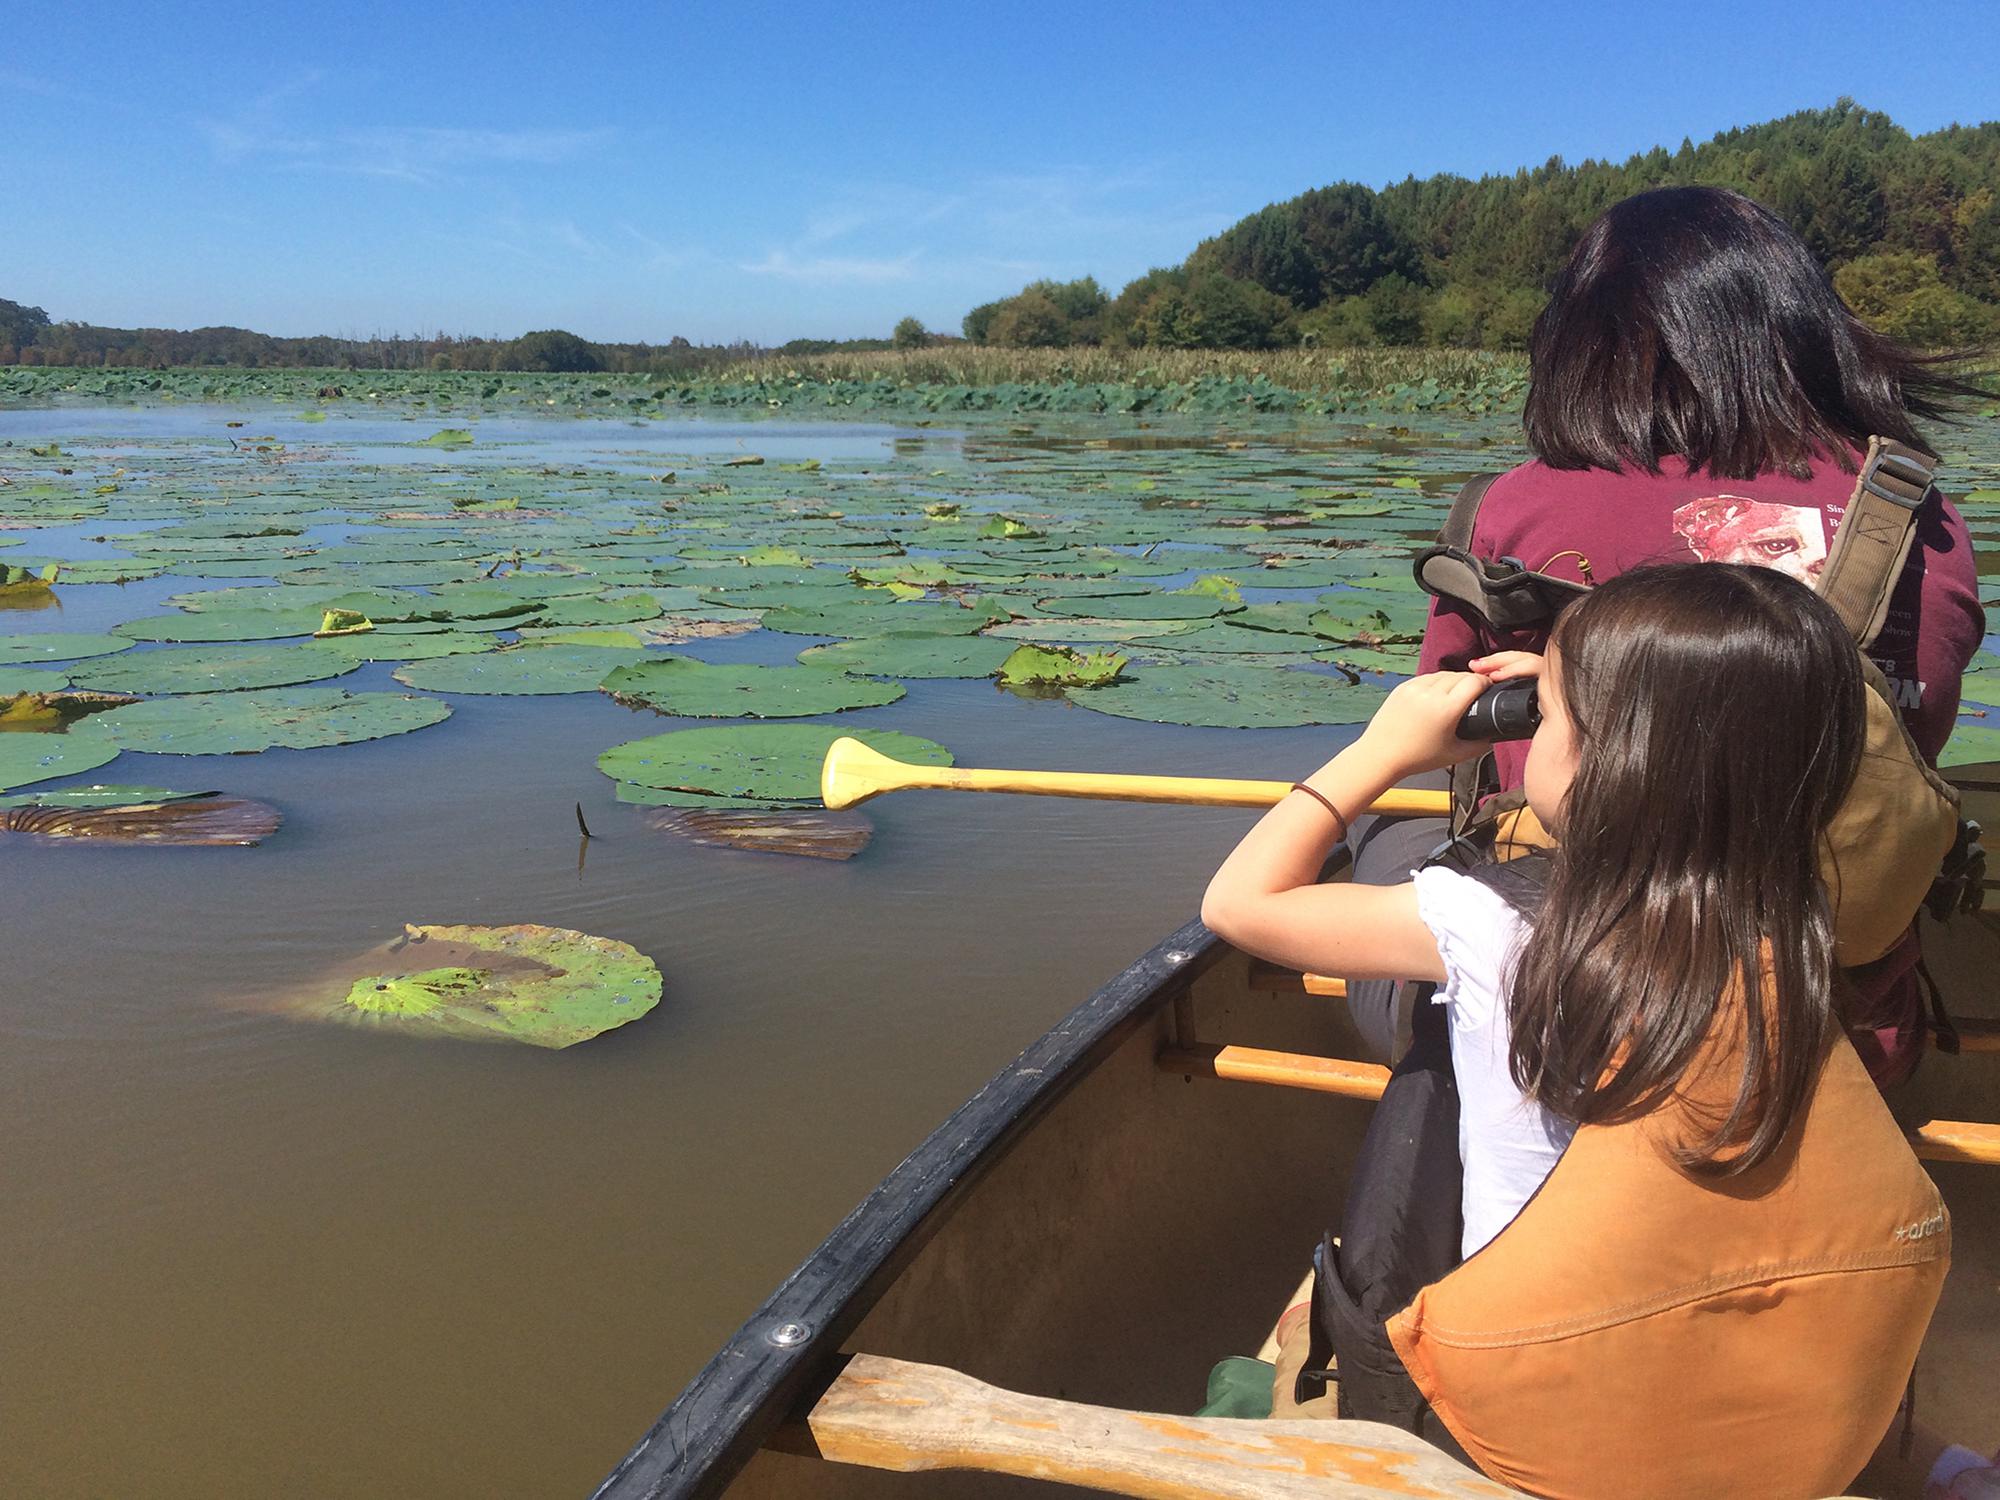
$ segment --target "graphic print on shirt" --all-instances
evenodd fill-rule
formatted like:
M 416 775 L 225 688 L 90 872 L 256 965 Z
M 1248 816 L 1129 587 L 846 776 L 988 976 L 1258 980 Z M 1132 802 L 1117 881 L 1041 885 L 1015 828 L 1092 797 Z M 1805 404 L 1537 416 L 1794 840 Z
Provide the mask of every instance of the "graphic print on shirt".
M 1810 585 L 1815 584 L 1827 560 L 1828 550 L 1823 512 L 1815 506 L 1793 506 L 1724 494 L 1693 500 L 1673 512 L 1673 528 L 1700 561 L 1740 563 L 1774 568 Z

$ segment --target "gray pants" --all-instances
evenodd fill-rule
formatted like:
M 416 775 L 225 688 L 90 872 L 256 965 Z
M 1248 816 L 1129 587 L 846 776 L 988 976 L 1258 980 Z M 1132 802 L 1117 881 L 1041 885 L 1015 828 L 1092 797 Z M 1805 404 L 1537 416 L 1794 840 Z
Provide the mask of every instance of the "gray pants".
M 1428 817 L 1396 818 L 1370 815 L 1355 819 L 1348 842 L 1353 852 L 1352 878 L 1362 884 L 1387 885 L 1402 883 L 1449 835 L 1449 819 Z M 1350 1014 L 1372 1059 L 1386 1063 L 1394 1063 L 1410 1045 L 1410 1017 L 1399 1012 L 1397 980 L 1371 980 L 1349 983 L 1347 997 Z M 1440 771 L 1415 778 L 1408 785 L 1448 790 L 1450 773 Z

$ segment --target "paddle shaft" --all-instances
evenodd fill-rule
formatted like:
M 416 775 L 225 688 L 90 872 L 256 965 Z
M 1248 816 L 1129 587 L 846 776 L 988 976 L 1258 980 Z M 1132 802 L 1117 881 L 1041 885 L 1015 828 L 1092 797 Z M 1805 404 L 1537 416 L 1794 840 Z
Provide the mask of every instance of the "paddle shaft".
M 1291 790 L 1291 783 L 1276 781 L 1141 775 L 923 767 L 910 767 L 898 779 L 899 789 L 929 789 L 1022 794 L 1163 804 L 1262 807 L 1274 805 Z M 1365 811 L 1394 816 L 1448 816 L 1451 808 L 1448 792 L 1393 788 Z

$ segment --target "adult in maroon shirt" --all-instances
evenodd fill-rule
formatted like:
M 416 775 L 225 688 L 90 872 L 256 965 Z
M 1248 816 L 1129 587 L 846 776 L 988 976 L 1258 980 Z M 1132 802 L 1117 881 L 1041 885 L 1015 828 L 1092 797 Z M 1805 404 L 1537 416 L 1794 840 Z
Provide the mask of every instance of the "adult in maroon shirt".
M 1480 508 L 1470 550 L 1587 584 L 1645 564 L 1707 560 L 1763 564 L 1815 582 L 1849 498 L 1868 438 L 1878 434 L 1930 452 L 1913 419 L 1946 416 L 1958 400 L 1981 395 L 1938 362 L 1871 331 L 1847 309 L 1806 247 L 1773 212 L 1723 188 L 1654 189 L 1612 206 L 1583 233 L 1532 332 L 1524 430 L 1535 459 L 1495 479 Z M 1909 559 L 1873 654 L 1890 680 L 1917 745 L 1934 762 L 1952 728 L 1963 674 L 1985 631 L 1971 546 L 1958 511 L 1935 491 L 1919 515 Z M 1855 1037 L 1879 1082 L 1900 1081 L 1915 1066 L 1923 1041 L 1915 934 L 1861 977 Z M 1547 629 L 1495 632 L 1467 606 L 1434 600 L 1419 670 L 1459 669 L 1498 649 L 1542 650 Z M 1408 824 L 1357 842 L 1357 879 L 1399 881 L 1440 835 Z M 1356 997 L 1356 1021 L 1381 1045 L 1384 996 L 1366 989 Z M 1496 753 L 1503 786 L 1519 785 L 1526 744 L 1501 744 Z

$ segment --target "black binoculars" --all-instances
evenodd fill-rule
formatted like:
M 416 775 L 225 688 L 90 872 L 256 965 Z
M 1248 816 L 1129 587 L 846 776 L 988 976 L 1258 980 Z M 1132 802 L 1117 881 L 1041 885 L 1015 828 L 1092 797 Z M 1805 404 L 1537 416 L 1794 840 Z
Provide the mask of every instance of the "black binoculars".
M 1527 739 L 1533 736 L 1540 722 L 1536 680 L 1531 677 L 1501 682 L 1487 688 L 1463 715 L 1456 729 L 1457 738 L 1492 742 Z

